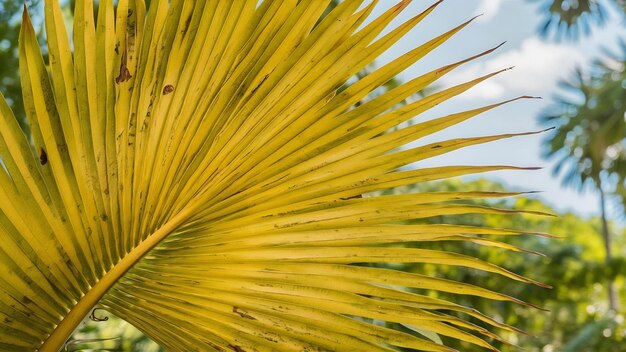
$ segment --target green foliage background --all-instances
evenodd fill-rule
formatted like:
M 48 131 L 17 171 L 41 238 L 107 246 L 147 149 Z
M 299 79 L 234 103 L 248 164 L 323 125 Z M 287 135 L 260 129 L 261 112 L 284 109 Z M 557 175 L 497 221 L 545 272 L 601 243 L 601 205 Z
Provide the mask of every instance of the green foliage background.
M 617 235 L 614 247 L 616 256 L 610 266 L 605 265 L 601 232 L 601 222 L 599 218 L 584 219 L 571 213 L 566 213 L 554 218 L 520 215 L 498 216 L 472 215 L 456 216 L 444 219 L 449 223 L 469 225 L 485 225 L 504 228 L 525 228 L 556 235 L 559 239 L 551 239 L 529 236 L 500 240 L 545 254 L 545 257 L 527 253 L 513 253 L 503 250 L 486 249 L 476 245 L 464 243 L 447 243 L 442 248 L 452 250 L 462 245 L 465 254 L 488 260 L 492 263 L 506 267 L 517 273 L 554 286 L 551 290 L 525 285 L 516 285 L 506 278 L 461 268 L 446 268 L 430 265 L 402 265 L 402 270 L 453 279 L 498 290 L 544 309 L 527 308 L 505 302 L 498 303 L 472 296 L 456 297 L 458 303 L 471 307 L 525 331 L 528 335 L 503 335 L 509 341 L 529 351 L 596 352 L 615 352 L 626 351 L 626 323 L 624 313 L 608 313 L 606 283 L 611 277 L 620 288 L 626 284 L 626 274 L 622 268 L 626 267 L 626 229 L 616 224 L 611 224 L 612 231 Z M 82 346 L 92 349 L 108 348 L 118 351 L 159 351 L 158 347 L 130 325 L 113 317 L 108 322 L 89 322 L 73 337 L 77 339 L 101 339 L 120 337 L 114 341 L 93 342 Z M 467 181 L 453 179 L 440 182 L 434 182 L 426 186 L 397 188 L 388 192 L 399 193 L 430 191 L 484 191 L 505 190 L 505 186 L 486 179 Z M 539 200 L 520 197 L 506 199 L 490 204 L 503 208 L 529 209 L 555 213 L 549 206 Z M 521 351 L 518 347 L 505 345 L 496 341 L 489 341 L 506 352 Z M 452 340 L 444 342 L 462 351 L 471 351 L 471 347 Z M 626 303 L 626 290 L 620 290 L 620 301 Z M 108 314 L 98 311 L 96 316 Z M 486 204 L 481 202 L 468 202 L 474 204 Z M 474 324 L 481 325 L 476 319 Z
M 617 236 L 614 245 L 615 258 L 609 266 L 605 264 L 600 218 L 583 219 L 571 213 L 564 213 L 555 219 L 523 215 L 497 216 L 470 215 L 447 218 L 446 222 L 509 228 L 530 229 L 559 236 L 559 240 L 527 236 L 503 241 L 545 254 L 545 258 L 532 254 L 489 250 L 473 245 L 455 243 L 445 244 L 446 249 L 463 246 L 463 253 L 485 259 L 537 280 L 553 285 L 554 289 L 548 290 L 537 287 L 523 287 L 510 284 L 506 279 L 473 271 L 453 268 L 443 270 L 432 266 L 407 266 L 405 270 L 425 272 L 491 288 L 497 287 L 505 293 L 548 310 L 544 311 L 503 303 L 493 303 L 474 297 L 464 297 L 458 302 L 494 316 L 527 332 L 528 336 L 516 335 L 505 336 L 512 342 L 531 351 L 626 351 L 626 326 L 623 313 L 609 313 L 605 283 L 612 277 L 618 287 L 623 287 L 626 282 L 626 276 L 624 272 L 626 253 L 625 229 L 613 223 L 610 227 Z M 460 189 L 482 191 L 504 189 L 502 185 L 483 179 L 469 182 L 452 180 L 430 184 L 428 190 L 452 191 Z M 524 209 L 555 213 L 549 206 L 537 199 L 513 198 L 495 202 L 497 207 Z M 399 192 L 410 192 L 427 190 L 406 188 L 395 190 Z M 493 342 L 504 351 L 517 351 L 515 347 L 500 346 Z M 626 292 L 621 290 L 620 302 L 626 302 Z M 455 346 L 463 351 L 468 350 L 466 346 Z
M 19 26 L 18 15 L 21 14 L 22 6 L 21 1 L 1 1 L 0 7 L 0 89 L 7 99 L 7 101 L 12 107 L 16 115 L 23 117 L 24 113 L 19 79 L 17 67 L 18 67 L 18 46 Z

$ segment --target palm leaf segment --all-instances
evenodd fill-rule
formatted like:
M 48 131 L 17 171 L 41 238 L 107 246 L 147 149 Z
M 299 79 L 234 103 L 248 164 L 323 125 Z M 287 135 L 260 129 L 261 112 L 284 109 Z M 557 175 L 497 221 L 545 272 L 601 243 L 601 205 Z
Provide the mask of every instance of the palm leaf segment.
M 512 167 L 456 166 L 400 171 L 400 166 L 471 145 L 513 136 L 507 135 L 452 140 L 402 151 L 398 147 L 500 105 L 463 112 L 386 133 L 391 128 L 487 79 L 490 75 L 442 91 L 413 103 L 390 109 L 465 61 L 424 74 L 354 109 L 354 104 L 463 28 L 466 23 L 410 51 L 338 93 L 339 87 L 426 17 L 436 5 L 382 36 L 383 30 L 409 3 L 405 0 L 362 27 L 376 2 L 361 7 L 363 1 L 345 1 L 322 17 L 329 1 L 211 1 L 153 0 L 148 11 L 142 1 L 100 1 L 95 21 L 92 1 L 77 1 L 72 45 L 57 1 L 44 2 L 50 65 L 44 63 L 28 14 L 24 14 L 20 40 L 20 70 L 32 141 L 25 138 L 6 102 L 1 98 L 0 247 L 0 351 L 57 351 L 81 320 L 98 304 L 135 325 L 169 350 L 268 351 L 315 350 L 385 351 L 397 346 L 427 351 L 450 351 L 442 344 L 371 323 L 372 319 L 408 325 L 432 337 L 432 332 L 489 348 L 484 339 L 498 336 L 454 316 L 453 312 L 465 313 L 501 329 L 513 329 L 465 307 L 409 290 L 426 289 L 511 301 L 516 299 L 486 289 L 416 274 L 350 264 L 393 262 L 445 264 L 472 267 L 531 282 L 501 268 L 458 254 L 388 244 L 443 240 L 463 240 L 518 250 L 505 244 L 467 235 L 516 235 L 515 231 L 439 225 L 401 225 L 405 220 L 458 213 L 507 213 L 503 210 L 456 204 L 455 200 L 513 195 L 489 193 L 443 193 L 358 197 L 363 194 L 406 184 Z

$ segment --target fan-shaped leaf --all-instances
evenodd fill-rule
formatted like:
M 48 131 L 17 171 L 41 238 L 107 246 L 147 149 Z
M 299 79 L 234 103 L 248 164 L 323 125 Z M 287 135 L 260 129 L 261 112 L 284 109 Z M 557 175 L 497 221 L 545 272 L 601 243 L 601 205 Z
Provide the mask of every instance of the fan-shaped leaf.
M 495 235 L 515 236 L 521 231 L 463 226 L 406 224 L 408 220 L 467 213 L 510 214 L 516 211 L 468 205 L 462 200 L 514 196 L 520 193 L 471 192 L 386 195 L 371 193 L 403 185 L 474 173 L 518 168 L 506 166 L 451 166 L 401 171 L 399 167 L 465 147 L 524 134 L 511 134 L 450 140 L 405 150 L 407 144 L 509 102 L 499 103 L 388 131 L 502 71 L 443 90 L 401 107 L 397 104 L 464 63 L 492 52 L 495 48 L 425 74 L 360 104 L 366 96 L 467 26 L 468 21 L 419 46 L 350 85 L 342 86 L 428 16 L 441 1 L 387 32 L 386 27 L 406 9 L 410 1 L 401 1 L 375 19 L 368 20 L 377 2 L 346 0 L 327 12 L 329 1 L 216 1 L 153 0 L 148 9 L 142 0 L 98 1 L 97 17 L 91 0 L 76 0 L 72 42 L 68 36 L 58 1 L 44 1 L 49 62 L 44 62 L 29 16 L 25 10 L 20 38 L 20 71 L 32 141 L 23 135 L 3 96 L 0 100 L 0 200 L 0 351 L 57 351 L 96 304 L 126 319 L 171 351 L 268 351 L 319 350 L 393 351 L 398 346 L 426 351 L 451 351 L 438 336 L 447 336 L 489 349 L 497 334 L 457 317 L 460 312 L 496 328 L 517 331 L 470 308 L 426 295 L 425 290 L 480 296 L 489 299 L 527 304 L 489 289 L 433 277 L 361 265 L 365 263 L 426 263 L 467 267 L 503 275 L 526 283 L 541 284 L 494 265 L 457 253 L 405 246 L 436 241 L 463 241 L 520 252 L 524 250 L 488 237 Z M 371 321 L 403 324 L 420 334 L 410 334 Z

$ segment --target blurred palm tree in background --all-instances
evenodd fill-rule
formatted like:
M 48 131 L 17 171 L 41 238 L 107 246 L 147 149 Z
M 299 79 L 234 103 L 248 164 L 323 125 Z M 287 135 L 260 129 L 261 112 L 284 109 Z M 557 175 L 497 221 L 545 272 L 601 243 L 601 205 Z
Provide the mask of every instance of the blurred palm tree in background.
M 612 237 L 609 227 L 607 210 L 608 194 L 617 192 L 623 184 L 625 176 L 623 164 L 626 160 L 626 123 L 624 119 L 626 111 L 626 91 L 623 87 L 625 81 L 623 60 L 612 59 L 596 63 L 588 75 L 577 69 L 572 80 L 561 84 L 563 90 L 556 103 L 541 119 L 543 124 L 557 127 L 554 135 L 545 139 L 545 156 L 558 160 L 554 174 L 562 174 L 564 183 L 582 190 L 587 186 L 593 187 L 599 195 L 605 255 L 608 267 L 613 264 Z M 609 308 L 615 312 L 619 307 L 616 289 L 611 279 L 609 279 Z
M 576 39 L 583 35 L 589 34 L 595 27 L 603 25 L 609 17 L 610 7 L 618 9 L 618 13 L 626 12 L 626 0 L 528 0 L 541 4 L 541 12 L 545 14 L 545 19 L 540 29 L 541 33 L 545 35 L 554 34 L 560 37 L 567 37 Z
M 624 69 L 626 64 L 626 47 L 622 42 L 620 54 L 605 52 L 587 69 L 578 68 L 570 80 L 561 82 L 562 93 L 556 98 L 556 102 L 540 119 L 546 125 L 557 127 L 555 134 L 545 139 L 546 157 L 558 159 L 555 173 L 562 175 L 564 184 L 581 189 L 590 184 L 599 194 L 602 229 L 607 265 L 611 266 L 613 256 L 611 234 L 608 224 L 607 203 L 611 197 L 621 199 L 622 209 L 626 202 L 626 194 L 624 184 L 626 177 L 626 104 L 626 78 Z M 530 0 L 541 2 L 546 18 L 540 30 L 543 35 L 553 34 L 559 38 L 579 39 L 583 35 L 588 35 L 597 27 L 603 25 L 610 16 L 610 8 L 614 9 L 613 13 L 625 20 L 626 0 Z M 609 279 L 609 308 L 614 311 L 618 309 L 618 297 L 613 283 Z

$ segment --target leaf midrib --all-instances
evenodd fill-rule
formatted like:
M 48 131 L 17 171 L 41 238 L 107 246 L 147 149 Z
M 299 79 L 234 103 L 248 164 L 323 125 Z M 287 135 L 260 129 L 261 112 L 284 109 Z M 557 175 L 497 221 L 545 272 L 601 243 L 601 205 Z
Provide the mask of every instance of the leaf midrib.
M 139 261 L 153 248 L 181 225 L 189 217 L 190 211 L 183 211 L 175 216 L 164 225 L 139 244 L 121 259 L 107 272 L 95 284 L 77 303 L 60 322 L 37 350 L 40 352 L 58 352 L 65 343 L 75 329 L 97 304 L 113 285 L 120 279 Z

